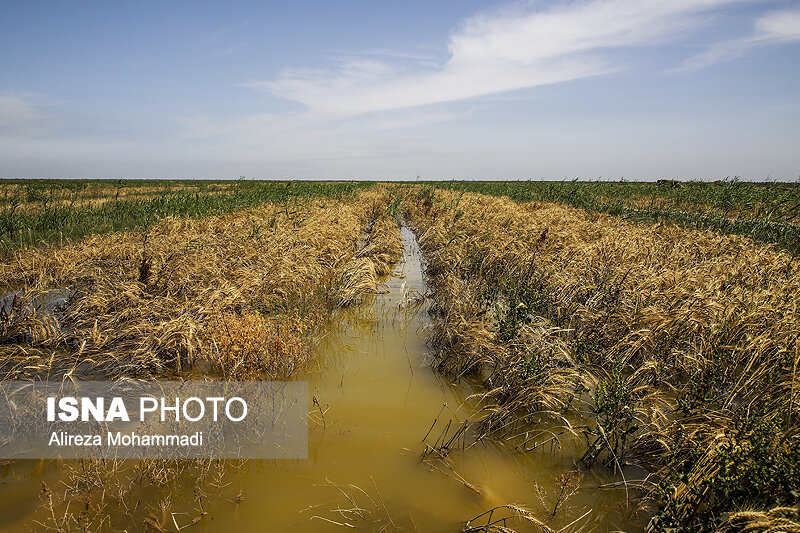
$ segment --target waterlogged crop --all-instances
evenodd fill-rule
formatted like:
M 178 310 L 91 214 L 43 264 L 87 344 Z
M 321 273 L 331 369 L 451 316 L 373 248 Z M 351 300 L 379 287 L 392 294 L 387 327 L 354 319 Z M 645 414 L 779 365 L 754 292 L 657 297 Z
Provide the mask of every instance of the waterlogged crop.
M 463 518 L 465 531 L 510 531 L 513 523 L 540 531 L 620 528 L 656 532 L 723 531 L 800 531 L 800 425 L 798 419 L 800 332 L 799 190 L 795 184 L 751 184 L 732 181 L 715 183 L 463 182 L 411 185 L 293 182 L 0 182 L 0 283 L 6 291 L 0 304 L 0 369 L 5 379 L 196 379 L 290 379 L 307 366 L 320 330 L 342 310 L 368 301 L 403 252 L 397 221 L 408 224 L 418 236 L 429 283 L 430 344 L 439 373 L 478 391 L 465 402 L 479 412 L 460 425 L 452 421 L 425 441 L 420 465 L 445 475 L 478 502 L 481 510 Z M 43 486 L 41 525 L 57 531 L 119 529 L 135 522 L 157 531 L 170 530 L 170 516 L 186 514 L 194 525 L 203 519 L 208 493 L 225 488 L 227 463 L 145 460 L 127 466 L 90 460 L 65 462 L 67 495 Z M 491 439 L 512 458 L 495 468 L 517 468 L 519 453 L 552 463 L 554 492 L 537 487 L 518 499 L 500 499 L 458 473 L 456 455 L 483 439 Z M 331 525 L 396 527 L 378 487 L 364 489 L 332 483 L 351 504 Z M 75 400 L 52 405 L 52 416 L 107 416 L 113 406 Z M 312 396 L 312 416 L 326 430 L 337 430 L 336 406 Z M 169 496 L 193 489 L 198 508 L 171 513 Z M 158 509 L 129 508 L 142 489 L 164 496 Z M 344 369 L 338 385 L 343 392 L 357 370 Z M 400 308 L 419 304 L 423 296 L 404 295 Z M 240 492 L 228 498 L 233 506 L 245 501 Z
M 562 181 L 520 181 L 498 182 L 457 181 L 436 183 L 438 187 L 460 191 L 469 191 L 508 197 L 519 202 L 548 202 L 569 205 L 590 211 L 619 216 L 634 222 L 667 223 L 698 229 L 710 229 L 724 233 L 742 235 L 769 243 L 775 243 L 796 254 L 800 252 L 800 187 L 798 183 L 775 182 L 755 183 L 733 179 L 713 182 L 662 180 L 658 182 Z
M 604 486 L 628 492 L 627 527 L 652 531 L 798 530 L 797 507 L 800 502 L 800 427 L 797 416 L 800 270 L 792 255 L 741 237 L 684 229 L 672 224 L 639 225 L 593 211 L 607 211 L 601 192 L 627 191 L 622 200 L 633 202 L 633 192 L 677 198 L 672 185 L 450 183 L 451 191 L 429 186 L 408 189 L 404 207 L 410 223 L 418 234 L 434 289 L 433 310 L 438 319 L 431 337 L 440 369 L 458 376 L 470 374 L 488 389 L 480 398 L 484 416 L 471 422 L 473 438 L 495 437 L 529 452 L 555 448 L 583 471 L 613 473 L 618 481 Z M 764 193 L 762 201 L 783 206 L 796 188 L 728 183 L 684 186 L 695 194 L 714 186 L 728 192 Z M 555 203 L 518 203 L 507 198 L 462 192 L 473 189 L 529 200 L 557 200 L 589 208 L 584 210 Z M 794 208 L 782 207 L 782 224 L 792 224 Z M 741 217 L 764 212 L 739 203 Z M 700 215 L 728 216 L 692 203 Z
M 22 247 L 0 258 L 0 372 L 5 380 L 249 380 L 286 379 L 307 365 L 318 329 L 337 309 L 353 305 L 377 291 L 379 274 L 388 272 L 401 250 L 398 224 L 388 215 L 389 194 L 384 189 L 355 192 L 360 186 L 350 184 L 237 184 L 216 194 L 170 193 L 150 200 L 111 200 L 95 207 L 52 208 L 50 203 L 40 212 L 12 220 L 43 221 L 58 209 L 76 223 L 106 212 L 113 227 L 90 226 L 85 233 L 97 233 L 81 240 Z M 129 528 L 132 523 L 165 531 L 166 521 L 151 517 L 152 509 L 134 504 L 160 494 L 165 514 L 171 496 L 193 486 L 199 511 L 191 507 L 182 513 L 191 513 L 197 523 L 209 494 L 220 493 L 226 485 L 226 472 L 235 471 L 236 461 L 141 459 L 130 463 L 97 458 L 65 461 L 60 484 L 67 488 L 57 492 L 45 484 L 41 495 L 45 508 L 35 517 L 42 530 L 99 531 Z M 115 422 L 126 414 L 112 401 L 101 405 L 95 400 L 66 397 L 52 403 L 46 415 L 59 420 L 82 418 Z M 164 402 L 159 397 L 141 406 L 140 413 L 198 417 L 199 402 Z M 247 406 L 202 402 L 203 407 L 235 419 L 247 412 Z M 118 215 L 127 230 L 108 233 L 100 230 L 119 228 L 111 220 Z M 64 231 L 73 222 L 59 223 L 50 229 Z
M 66 180 L 0 180 L 0 253 L 26 246 L 65 242 L 94 234 L 146 227 L 165 217 L 199 217 L 219 214 L 271 202 L 283 203 L 287 211 L 293 209 L 298 200 L 313 197 L 343 198 L 357 190 L 372 185 L 368 182 L 271 182 L 243 180 L 233 181 L 198 181 L 190 182 L 147 180 L 98 180 L 88 181 Z

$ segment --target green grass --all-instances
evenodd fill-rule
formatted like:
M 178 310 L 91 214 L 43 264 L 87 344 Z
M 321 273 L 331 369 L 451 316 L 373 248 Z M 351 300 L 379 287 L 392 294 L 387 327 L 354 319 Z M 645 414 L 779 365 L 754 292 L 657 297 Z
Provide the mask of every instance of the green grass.
M 99 197 L 107 201 L 93 205 L 74 205 L 63 201 L 53 202 L 50 198 L 62 196 L 64 187 L 81 188 L 99 181 L 61 180 L 22 180 L 14 183 L 24 185 L 25 195 L 21 200 L 34 205 L 36 210 L 19 210 L 20 200 L 12 200 L 0 207 L 0 253 L 6 253 L 20 247 L 41 245 L 78 239 L 93 234 L 144 227 L 166 216 L 197 217 L 224 213 L 269 202 L 285 202 L 300 198 L 315 197 L 341 197 L 361 188 L 371 186 L 372 182 L 246 181 L 229 182 L 231 186 L 221 192 L 206 190 L 209 184 L 222 182 L 146 182 L 135 180 L 110 180 L 102 183 L 110 194 Z M 115 187 L 162 187 L 171 185 L 183 187 L 176 191 L 168 191 L 132 199 L 117 199 L 114 195 Z M 1 186 L 12 180 L 2 180 Z
M 200 180 L 32 180 L 0 179 L 0 254 L 20 247 L 78 239 L 91 234 L 145 226 L 165 216 L 195 217 L 222 213 L 267 202 L 279 202 L 301 197 L 342 195 L 361 187 L 371 186 L 371 182 L 295 182 Z M 466 181 L 432 182 L 437 187 L 505 196 L 520 202 L 538 201 L 562 203 L 592 211 L 615 215 L 636 222 L 667 222 L 689 227 L 747 236 L 763 242 L 772 243 L 800 255 L 800 183 L 757 183 L 732 180 L 719 182 L 690 181 L 679 183 L 576 181 L 512 181 L 508 182 Z
M 767 243 L 773 243 L 795 254 L 800 254 L 800 183 L 759 183 L 727 180 L 715 182 L 631 182 L 543 181 L 507 182 L 465 181 L 435 182 L 436 187 L 505 196 L 520 202 L 536 201 L 562 203 L 591 211 L 615 215 L 636 222 L 666 222 L 699 229 L 711 229 L 722 233 L 742 235 Z

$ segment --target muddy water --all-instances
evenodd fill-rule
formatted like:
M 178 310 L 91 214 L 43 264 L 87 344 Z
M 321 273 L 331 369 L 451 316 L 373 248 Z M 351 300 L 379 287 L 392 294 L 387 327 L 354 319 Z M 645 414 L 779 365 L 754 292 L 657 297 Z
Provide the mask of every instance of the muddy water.
M 625 527 L 626 501 L 625 491 L 592 488 L 610 481 L 578 473 L 575 478 L 586 489 L 568 499 L 552 516 L 559 494 L 563 494 L 558 476 L 571 469 L 580 450 L 544 448 L 534 453 L 520 453 L 502 444 L 484 443 L 450 452 L 447 461 L 423 462 L 424 439 L 433 444 L 450 419 L 455 424 L 476 413 L 473 401 L 465 401 L 473 391 L 468 383 L 455 384 L 431 370 L 427 341 L 430 323 L 426 302 L 418 297 L 425 292 L 421 256 L 412 233 L 404 228 L 405 256 L 385 285 L 385 291 L 359 308 L 344 313 L 331 325 L 318 347 L 317 366 L 301 377 L 309 382 L 310 398 L 308 459 L 293 461 L 250 461 L 232 477 L 217 498 L 208 499 L 206 517 L 186 531 L 228 532 L 237 531 L 313 532 L 334 531 L 356 525 L 366 530 L 442 532 L 461 531 L 466 521 L 498 505 L 520 504 L 557 529 L 579 519 L 575 525 L 590 525 L 601 531 Z M 24 463 L 13 476 L 7 472 L 0 488 L 0 530 L 27 531 L 39 481 L 42 465 Z M 517 520 L 506 523 L 518 531 L 539 530 Z M 188 515 L 178 516 L 178 522 L 187 523 L 191 516 L 191 503 L 184 504 Z M 510 513 L 497 510 L 495 520 Z M 184 498 L 191 502 L 189 491 Z
M 320 368 L 306 376 L 313 396 L 308 461 L 252 466 L 241 480 L 241 489 L 248 499 L 238 506 L 228 505 L 214 510 L 215 519 L 207 524 L 207 531 L 333 531 L 343 528 L 328 521 L 361 526 L 368 530 L 443 532 L 461 531 L 466 521 L 497 505 L 521 504 L 560 527 L 592 510 L 582 523 L 594 523 L 601 531 L 615 526 L 606 511 L 625 504 L 623 491 L 589 490 L 567 501 L 554 519 L 550 517 L 559 489 L 556 477 L 573 466 L 574 452 L 550 453 L 522 454 L 501 445 L 479 445 L 449 453 L 449 464 L 439 461 L 428 464 L 420 460 L 425 438 L 432 444 L 450 419 L 454 424 L 474 415 L 475 406 L 464 400 L 474 392 L 467 383 L 455 384 L 432 370 L 427 342 L 430 324 L 426 303 L 417 300 L 425 291 L 421 254 L 412 233 L 404 227 L 405 256 L 385 285 L 386 292 L 334 324 L 319 347 Z M 608 480 L 583 479 L 584 486 L 598 485 Z M 508 522 L 521 532 L 527 530 L 524 523 Z M 357 508 L 364 511 L 339 513 L 335 510 Z

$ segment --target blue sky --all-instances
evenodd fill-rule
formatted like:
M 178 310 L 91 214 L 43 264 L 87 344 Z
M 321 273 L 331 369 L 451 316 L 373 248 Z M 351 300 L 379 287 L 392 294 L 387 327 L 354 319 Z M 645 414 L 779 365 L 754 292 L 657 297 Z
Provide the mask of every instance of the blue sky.
M 458 1 L 390 2 L 2 2 L 0 14 L 0 176 L 92 177 L 279 178 L 388 178 L 583 179 L 717 179 L 739 175 L 745 179 L 798 179 L 800 172 L 800 1 L 726 0 L 599 0 L 503 2 Z

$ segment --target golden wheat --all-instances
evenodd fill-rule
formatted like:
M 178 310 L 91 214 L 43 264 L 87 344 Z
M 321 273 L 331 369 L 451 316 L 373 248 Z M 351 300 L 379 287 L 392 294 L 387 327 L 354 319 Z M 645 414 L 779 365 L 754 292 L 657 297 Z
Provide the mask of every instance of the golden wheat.
M 713 489 L 718 491 L 714 505 L 725 510 L 748 502 L 729 495 L 730 476 L 768 485 L 779 482 L 759 479 L 757 454 L 766 452 L 765 467 L 777 472 L 793 466 L 800 436 L 796 417 L 799 383 L 800 267 L 789 254 L 744 238 L 663 225 L 633 225 L 615 218 L 555 204 L 519 204 L 504 198 L 412 187 L 407 193 L 403 208 L 419 237 L 434 287 L 434 311 L 438 317 L 432 340 L 438 350 L 440 366 L 453 372 L 482 374 L 489 391 L 480 397 L 485 409 L 484 431 L 519 432 L 519 425 L 559 426 L 576 438 L 583 432 L 588 444 L 582 459 L 589 466 L 598 462 L 616 470 L 633 461 L 655 472 L 664 492 L 652 493 L 659 505 L 670 505 L 672 525 L 655 519 L 651 527 L 713 527 L 706 503 Z M 788 499 L 799 481 L 790 477 L 778 491 Z

